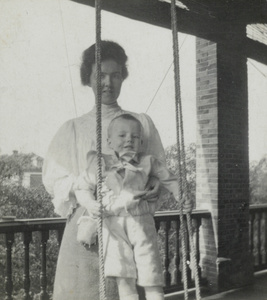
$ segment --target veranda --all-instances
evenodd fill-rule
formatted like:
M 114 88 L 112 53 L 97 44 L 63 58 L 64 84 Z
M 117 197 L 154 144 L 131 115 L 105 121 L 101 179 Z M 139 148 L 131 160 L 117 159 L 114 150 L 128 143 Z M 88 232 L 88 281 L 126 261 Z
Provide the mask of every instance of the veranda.
M 185 0 L 177 3 L 178 23 L 179 31 L 197 36 L 196 50 L 197 112 L 197 188 L 196 209 L 192 215 L 202 291 L 214 294 L 253 285 L 255 272 L 267 269 L 267 206 L 249 206 L 248 116 L 248 96 L 247 59 L 251 58 L 267 65 L 267 42 L 250 38 L 247 33 L 248 25 L 267 22 L 267 4 L 264 0 L 247 1 L 243 0 L 199 1 Z M 23 232 L 25 254 L 24 263 L 24 283 L 25 299 L 29 299 L 30 283 L 29 247 L 33 230 L 41 232 L 42 269 L 40 271 L 40 299 L 48 299 L 46 288 L 46 262 L 50 258 L 46 256 L 46 248 L 50 230 L 58 231 L 59 243 L 65 223 L 65 219 L 43 219 L 41 220 L 23 220 L 16 222 L 0 224 L 0 232 L 6 235 L 6 299 L 12 299 L 12 247 L 15 232 Z M 155 218 L 157 226 L 162 230 L 164 238 L 163 260 L 166 298 L 170 298 L 173 293 L 182 290 L 179 249 L 179 217 L 177 212 L 163 212 L 157 214 Z M 130 18 L 170 29 L 170 1 L 144 0 L 114 0 L 112 1 L 103 1 L 103 9 Z M 190 269 L 190 261 L 188 261 L 188 276 L 190 287 L 194 287 Z M 95 1 L 83 0 L 77 2 L 93 6 Z M 265 299 L 257 295 L 255 290 L 254 299 Z M 171 242 L 175 251 L 170 254 Z M 232 299 L 245 299 L 243 294 L 242 298 L 233 297 Z

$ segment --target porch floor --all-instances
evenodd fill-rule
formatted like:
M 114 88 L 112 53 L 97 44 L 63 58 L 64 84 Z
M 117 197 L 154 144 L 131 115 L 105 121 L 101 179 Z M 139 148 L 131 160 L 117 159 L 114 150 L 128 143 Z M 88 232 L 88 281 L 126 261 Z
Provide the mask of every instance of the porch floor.
M 206 296 L 203 291 L 201 300 L 217 300 L 221 299 L 226 300 L 267 300 L 267 271 L 255 274 L 254 279 L 254 284 L 240 289 L 232 290 L 218 294 Z M 164 296 L 166 300 L 184 300 L 184 293 L 175 293 Z M 189 292 L 188 300 L 195 300 L 195 290 Z

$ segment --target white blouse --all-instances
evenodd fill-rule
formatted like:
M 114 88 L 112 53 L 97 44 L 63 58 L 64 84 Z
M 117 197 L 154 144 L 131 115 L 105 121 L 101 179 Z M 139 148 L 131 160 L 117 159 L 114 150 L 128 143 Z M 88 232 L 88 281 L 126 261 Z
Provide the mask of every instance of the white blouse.
M 52 201 L 54 205 L 56 213 L 63 217 L 69 216 L 77 205 L 77 201 L 72 190 L 73 185 L 79 175 L 88 167 L 87 162 L 87 153 L 92 150 L 96 150 L 96 108 L 94 107 L 90 112 L 80 117 L 70 120 L 63 124 L 54 137 L 50 145 L 44 161 L 43 170 L 43 182 L 47 190 L 53 197 Z M 149 116 L 145 114 L 139 114 L 125 111 L 120 108 L 117 103 L 111 106 L 102 105 L 102 152 L 106 154 L 112 154 L 112 151 L 108 148 L 107 141 L 107 129 L 110 122 L 114 117 L 124 113 L 129 113 L 135 116 L 142 123 L 144 130 L 143 152 L 153 155 L 160 160 L 165 162 L 165 155 L 161 140 L 157 130 L 153 122 Z

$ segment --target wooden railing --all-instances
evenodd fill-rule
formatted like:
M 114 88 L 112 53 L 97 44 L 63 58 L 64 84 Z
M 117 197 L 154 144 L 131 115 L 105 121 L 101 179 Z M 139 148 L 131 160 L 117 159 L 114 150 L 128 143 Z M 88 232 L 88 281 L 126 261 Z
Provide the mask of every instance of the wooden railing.
M 41 256 L 40 283 L 40 300 L 48 300 L 49 296 L 47 290 L 47 261 L 50 261 L 47 257 L 47 244 L 51 231 L 55 231 L 57 235 L 58 244 L 60 244 L 66 221 L 64 218 L 53 218 L 49 219 L 45 218 L 44 219 L 22 220 L 6 221 L 0 222 L 0 234 L 4 237 L 6 253 L 5 258 L 5 300 L 12 300 L 13 289 L 12 270 L 12 250 L 15 239 L 15 234 L 19 233 L 22 237 L 24 252 L 24 262 L 23 279 L 23 288 L 24 292 L 23 299 L 28 300 L 32 299 L 30 292 L 31 289 L 30 282 L 31 263 L 30 258 L 30 246 L 32 242 L 32 233 L 37 232 L 39 236 Z M 162 257 L 165 285 L 164 289 L 166 294 L 183 289 L 182 281 L 180 255 L 181 251 L 180 240 L 180 221 L 178 211 L 165 211 L 163 212 L 156 212 L 155 221 L 158 233 L 160 252 Z M 266 254 L 267 244 L 267 205 L 254 206 L 250 207 L 250 250 L 254 258 L 254 265 L 255 271 L 267 269 L 267 258 Z M 192 217 L 194 240 L 198 264 L 200 259 L 199 244 L 199 230 L 203 219 L 211 218 L 210 212 L 197 210 L 192 213 Z M 187 266 L 187 277 L 189 287 L 194 285 L 191 274 L 189 249 L 188 244 L 188 238 L 186 238 Z M 200 266 L 199 268 L 200 281 L 202 280 Z
M 40 236 L 41 261 L 40 280 L 40 300 L 48 300 L 49 296 L 47 292 L 47 276 L 46 272 L 47 260 L 47 255 L 46 248 L 49 237 L 49 233 L 54 229 L 57 233 L 58 243 L 60 244 L 65 226 L 66 219 L 62 218 L 46 218 L 42 219 L 21 219 L 17 220 L 0 222 L 0 234 L 4 234 L 4 237 L 6 249 L 5 295 L 5 300 L 12 300 L 13 289 L 12 270 L 12 250 L 15 239 L 15 233 L 21 233 L 22 237 L 24 252 L 23 286 L 24 292 L 23 299 L 28 300 L 32 299 L 30 292 L 30 252 L 29 247 L 32 240 L 32 235 L 34 232 L 38 232 Z
M 178 211 L 166 211 L 162 212 L 157 212 L 155 216 L 155 221 L 158 231 L 159 245 L 163 264 L 164 286 L 165 293 L 169 293 L 180 290 L 183 290 L 181 260 L 180 261 L 181 255 L 180 220 Z M 197 264 L 199 265 L 200 256 L 199 241 L 199 229 L 202 223 L 202 219 L 211 217 L 210 212 L 206 210 L 197 210 L 192 212 L 193 237 L 197 258 Z M 189 239 L 187 229 L 186 232 L 186 240 L 187 276 L 188 286 L 190 287 L 194 286 L 190 265 Z M 201 271 L 199 267 L 198 271 L 201 280 Z M 184 224 L 186 224 L 186 217 L 184 214 Z
M 250 205 L 250 220 L 249 224 L 250 238 L 250 251 L 253 257 L 254 261 L 254 271 L 259 271 L 267 269 L 267 205 Z

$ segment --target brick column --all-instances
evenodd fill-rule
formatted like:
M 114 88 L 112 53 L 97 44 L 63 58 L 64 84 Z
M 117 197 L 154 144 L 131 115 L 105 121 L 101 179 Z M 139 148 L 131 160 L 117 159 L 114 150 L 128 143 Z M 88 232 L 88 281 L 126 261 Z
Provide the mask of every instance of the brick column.
M 197 73 L 197 117 L 198 123 L 197 140 L 197 207 L 211 210 L 212 220 L 205 220 L 202 225 L 201 232 L 201 256 L 203 275 L 207 278 L 210 290 L 219 291 L 239 287 L 251 282 L 253 273 L 249 248 L 249 173 L 248 150 L 248 103 L 246 58 L 239 55 L 238 40 L 245 32 L 239 31 L 234 39 L 231 31 L 226 42 L 214 42 L 198 38 L 196 47 Z

